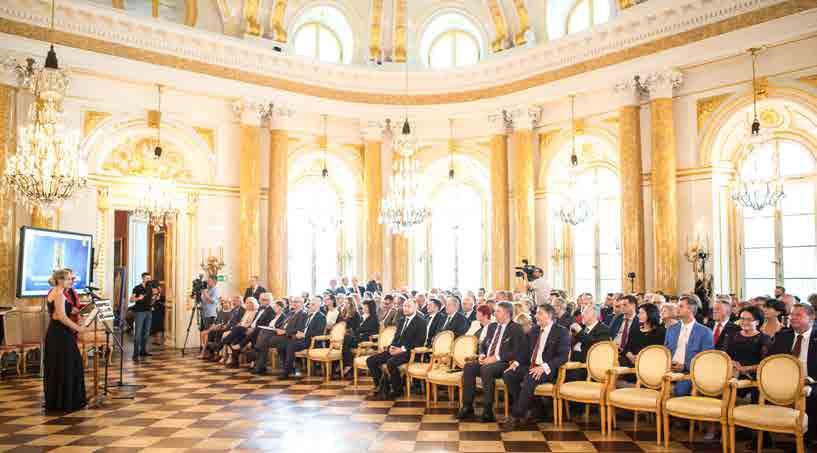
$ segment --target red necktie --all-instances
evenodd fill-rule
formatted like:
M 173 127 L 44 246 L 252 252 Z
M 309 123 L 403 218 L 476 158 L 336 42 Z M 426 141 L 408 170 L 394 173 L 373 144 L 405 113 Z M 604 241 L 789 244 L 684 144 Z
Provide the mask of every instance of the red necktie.
M 536 366 L 536 359 L 539 355 L 540 353 L 541 337 L 537 341 L 537 345 L 531 357 L 530 362 L 530 366 L 532 367 Z M 543 331 L 540 335 L 544 335 Z
M 500 332 L 501 327 L 503 326 L 499 325 L 498 324 L 493 337 L 489 348 L 488 354 L 489 358 L 490 356 L 494 356 L 496 352 L 496 349 Z
M 713 344 L 717 344 L 718 339 L 721 332 L 721 323 L 717 323 L 716 326 L 716 328 L 713 335 Z
M 628 339 L 629 323 L 631 322 L 627 319 L 625 319 L 624 325 L 624 329 L 621 336 L 621 345 L 620 345 L 622 349 L 626 347 Z
M 798 334 L 796 338 L 796 341 L 794 347 L 791 354 L 799 359 L 802 347 L 803 336 L 802 334 Z

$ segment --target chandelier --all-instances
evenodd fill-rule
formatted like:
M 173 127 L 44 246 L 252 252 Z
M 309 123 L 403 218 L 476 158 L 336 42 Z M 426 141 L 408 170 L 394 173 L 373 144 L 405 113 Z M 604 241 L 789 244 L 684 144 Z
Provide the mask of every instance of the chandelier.
M 592 209 L 588 200 L 580 195 L 579 191 L 575 185 L 575 181 L 579 176 L 578 161 L 578 157 L 576 153 L 576 139 L 575 116 L 575 95 L 570 95 L 571 109 L 572 145 L 570 160 L 570 170 L 568 176 L 569 181 L 567 189 L 558 212 L 559 217 L 564 223 L 576 226 L 584 222 L 592 216 Z
M 776 205 L 781 198 L 785 196 L 782 181 L 768 168 L 762 172 L 756 161 L 751 169 L 746 168 L 746 163 L 742 166 L 737 180 L 733 185 L 731 198 L 744 207 L 760 211 L 768 207 Z M 759 48 L 749 49 L 752 59 L 753 120 L 748 134 L 744 137 L 744 149 L 748 158 L 752 151 L 769 143 L 771 135 L 769 130 L 761 130 L 761 126 L 757 112 L 756 61 Z
M 393 167 L 393 172 L 390 178 L 390 186 L 389 191 L 382 201 L 379 222 L 387 226 L 388 231 L 392 234 L 408 235 L 415 226 L 423 223 L 431 213 L 419 195 L 419 189 L 420 177 L 418 173 L 418 165 L 414 157 L 417 147 L 417 141 L 411 130 L 406 109 L 405 117 L 401 132 L 398 136 L 394 138 L 393 146 L 397 154 Z M 408 93 L 408 65 L 406 62 L 405 79 L 405 92 Z
M 77 132 L 68 130 L 60 123 L 62 112 L 62 103 L 68 84 L 68 77 L 59 67 L 57 56 L 52 44 L 42 68 L 38 68 L 34 60 L 29 58 L 24 66 L 10 61 L 5 64 L 16 72 L 21 85 L 32 93 L 35 98 L 28 111 L 29 124 L 20 128 L 17 152 L 7 157 L 1 182 L 8 193 L 14 193 L 22 204 L 48 212 L 59 206 L 87 185 L 87 166 L 79 148 L 79 137 Z M 51 20 L 51 30 L 53 30 L 55 6 L 52 1 Z
M 175 207 L 175 200 L 177 191 L 175 181 L 158 177 L 153 177 L 145 181 L 145 190 L 134 212 L 136 216 L 146 219 L 155 231 L 160 231 L 165 229 L 179 213 L 179 209 Z M 160 84 L 157 88 L 158 98 L 158 110 L 148 113 L 148 120 L 149 126 L 157 125 L 157 144 L 154 150 L 154 159 L 160 160 L 163 152 L 161 145 L 161 98 L 162 88 Z

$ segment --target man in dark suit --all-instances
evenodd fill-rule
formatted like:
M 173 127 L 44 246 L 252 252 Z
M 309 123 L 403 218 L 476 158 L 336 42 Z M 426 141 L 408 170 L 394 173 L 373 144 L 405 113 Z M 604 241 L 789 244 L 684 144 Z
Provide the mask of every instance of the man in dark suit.
M 287 379 L 294 371 L 295 353 L 308 348 L 313 337 L 323 335 L 326 329 L 326 317 L 320 312 L 320 308 L 322 301 L 319 296 L 315 296 L 309 302 L 307 306 L 306 321 L 305 319 L 303 330 L 297 331 L 292 339 L 287 342 L 285 350 L 283 371 L 280 376 L 281 379 Z
M 429 348 L 434 337 L 440 330 L 445 320 L 445 316 L 441 312 L 442 304 L 437 298 L 432 298 L 426 305 L 428 311 L 427 314 L 427 320 L 425 346 Z
M 719 296 L 714 300 L 712 307 L 712 319 L 705 325 L 713 331 L 713 340 L 714 348 L 720 350 L 724 350 L 727 338 L 740 331 L 740 327 L 730 320 L 732 312 L 731 301 L 728 296 L 723 297 Z
M 575 322 L 570 326 L 570 330 L 574 332 L 572 361 L 585 362 L 587 353 L 592 346 L 598 342 L 610 340 L 611 336 L 610 329 L 599 320 L 599 307 L 591 303 L 583 307 L 581 314 L 584 327 Z M 578 370 L 570 370 L 568 373 L 568 380 L 584 380 L 586 377 L 586 370 L 580 369 Z
M 817 331 L 815 322 L 815 310 L 810 304 L 804 303 L 794 304 L 790 318 L 791 328 L 780 331 L 776 336 L 769 354 L 790 354 L 800 359 L 804 366 L 806 374 L 806 381 L 809 387 L 806 399 L 806 411 L 808 418 L 808 429 L 806 433 L 807 447 L 817 441 L 817 385 L 813 385 L 817 379 Z
M 258 276 L 252 276 L 249 281 L 249 286 L 245 289 L 244 296 L 244 300 L 248 297 L 254 297 L 255 299 L 260 301 L 260 295 L 268 291 L 264 287 L 260 285 Z
M 251 324 L 247 329 L 243 338 L 238 345 L 237 351 L 239 351 L 249 344 L 254 346 L 260 330 L 257 326 L 267 326 L 274 316 L 274 311 L 271 306 L 272 302 L 272 297 L 271 293 L 266 292 L 261 294 L 260 305 Z M 231 361 L 228 367 L 235 368 L 239 368 L 239 354 L 235 353 L 231 355 Z M 233 346 L 234 350 L 237 347 Z
M 372 278 L 367 284 L 365 289 L 373 294 L 378 293 L 382 294 L 383 290 L 382 284 L 380 281 L 380 274 L 375 273 Z
M 476 320 L 476 312 L 475 308 L 476 302 L 473 296 L 468 294 L 463 297 L 462 302 L 462 313 L 465 318 L 468 326 L 470 326 L 472 322 Z
M 392 294 L 388 294 L 383 297 L 380 308 L 378 306 L 378 315 L 380 319 L 380 324 L 382 327 L 395 326 L 399 317 L 399 314 L 403 307 L 396 307 L 394 303 L 394 297 Z
M 203 356 L 204 359 L 213 361 L 217 360 L 216 354 L 222 349 L 223 345 L 222 341 L 225 335 L 233 329 L 241 320 L 245 312 L 242 302 L 241 296 L 236 295 L 231 298 L 231 310 L 230 315 L 226 323 L 214 326 L 208 333 L 208 341 Z
M 619 348 L 619 351 L 623 351 L 633 336 L 637 335 L 640 327 L 636 312 L 637 310 L 638 300 L 634 295 L 628 294 L 618 298 L 621 312 L 618 315 L 614 316 L 610 325 L 610 332 L 611 336 Z M 629 363 L 625 356 L 625 363 Z
M 463 395 L 462 408 L 457 415 L 457 419 L 462 420 L 468 419 L 474 416 L 473 404 L 476 387 L 476 377 L 480 376 L 483 389 L 483 403 L 484 411 L 480 420 L 484 422 L 494 422 L 493 404 L 496 379 L 501 377 L 512 361 L 517 361 L 524 341 L 524 334 L 520 325 L 512 321 L 513 313 L 513 306 L 509 301 L 498 302 L 495 314 L 496 323 L 489 325 L 484 341 L 479 346 L 479 355 L 477 360 L 466 363 L 463 370 Z
M 529 349 L 526 354 L 520 354 L 518 360 L 511 363 L 503 378 L 509 393 L 512 406 L 511 416 L 503 428 L 514 431 L 519 425 L 522 419 L 526 418 L 530 404 L 533 400 L 536 387 L 541 384 L 555 382 L 560 368 L 568 359 L 570 351 L 570 335 L 567 329 L 555 322 L 555 310 L 550 304 L 544 304 L 537 307 L 536 318 L 537 325 L 530 333 Z
M 616 315 L 614 308 L 614 305 L 616 301 L 615 295 L 612 293 L 608 293 L 606 297 L 604 305 L 600 311 L 600 320 L 604 323 L 611 326 L 611 331 L 616 331 L 612 327 L 612 323 Z
M 456 296 L 451 295 L 447 297 L 443 319 L 439 332 L 446 331 L 452 331 L 456 337 L 464 335 L 470 325 L 464 315 L 459 311 L 460 305 L 459 301 Z
M 304 300 L 301 296 L 296 296 L 291 299 L 290 307 L 291 309 L 285 322 L 283 327 L 274 331 L 276 335 L 268 340 L 270 348 L 276 348 L 279 360 L 283 360 L 286 353 L 286 347 L 290 340 L 294 338 L 297 332 L 303 331 L 306 321 L 307 315 L 303 308 Z M 256 370 L 265 370 L 266 366 L 266 354 L 259 353 L 259 359 L 263 358 L 261 363 L 256 362 Z
M 409 361 L 411 350 L 424 345 L 426 334 L 426 319 L 418 313 L 416 304 L 413 300 L 398 296 L 398 301 L 402 307 L 403 316 L 398 323 L 394 339 L 387 350 L 373 355 L 366 360 L 367 366 L 376 386 L 375 395 L 384 399 L 394 399 L 402 394 L 402 385 L 399 367 Z M 381 368 L 382 364 L 386 364 L 389 374 L 389 380 L 384 379 Z

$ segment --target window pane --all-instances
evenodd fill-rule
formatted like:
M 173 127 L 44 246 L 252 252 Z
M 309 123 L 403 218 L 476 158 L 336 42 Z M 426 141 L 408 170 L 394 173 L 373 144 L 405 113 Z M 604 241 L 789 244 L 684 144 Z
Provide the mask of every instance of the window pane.
M 810 294 L 817 293 L 817 279 L 791 279 L 787 278 L 784 283 L 787 293 L 799 296 L 804 303 Z
M 780 161 L 780 173 L 782 176 L 799 175 L 813 173 L 815 169 L 815 161 L 813 156 L 808 150 L 798 143 L 789 141 L 779 141 Z
M 770 247 L 774 246 L 774 219 L 771 217 L 744 218 L 744 247 L 748 248 L 763 247 Z
M 602 279 L 600 283 L 601 283 L 600 292 L 600 297 L 604 297 L 608 293 L 612 293 L 621 292 L 626 288 L 622 288 L 621 281 L 620 277 L 617 279 Z M 627 286 L 626 290 L 630 292 L 630 288 L 631 287 Z
M 296 34 L 294 45 L 296 54 L 298 55 L 315 58 L 316 42 L 316 24 L 309 24 L 300 28 Z
M 769 295 L 774 293 L 775 281 L 774 279 L 746 279 L 744 283 L 745 295 L 748 298 L 763 295 Z
M 453 58 L 453 51 L 454 39 L 452 34 L 447 34 L 439 38 L 432 47 L 429 54 L 430 62 L 430 68 L 435 69 L 449 68 L 454 65 Z
M 817 256 L 814 254 L 817 253 L 817 247 L 794 247 L 783 249 L 783 264 L 784 276 L 786 279 L 791 278 L 817 278 Z
M 594 15 L 593 20 L 595 24 L 600 24 L 608 21 L 610 16 L 610 5 L 608 0 L 595 0 L 593 3 Z
M 588 0 L 582 0 L 574 9 L 569 18 L 568 29 L 568 33 L 575 33 L 589 28 L 590 24 L 590 8 Z
M 325 27 L 321 26 L 319 29 L 319 57 L 321 61 L 336 63 L 341 63 L 341 50 L 340 43 L 335 36 L 333 32 Z
M 455 39 L 456 51 L 456 60 L 455 64 L 458 66 L 468 65 L 477 63 L 479 59 L 479 49 L 476 40 L 468 34 L 463 32 L 458 32 Z
M 744 250 L 745 268 L 745 278 L 774 278 L 775 274 L 774 257 L 774 248 L 763 248 L 759 249 L 748 249 Z
M 815 212 L 814 196 L 815 186 L 813 182 L 804 183 L 785 183 L 784 190 L 785 195 L 782 199 L 781 204 L 783 214 L 810 214 Z
M 621 272 L 621 255 L 600 255 L 601 277 L 603 279 L 613 279 L 620 278 Z
M 782 221 L 783 225 L 783 246 L 812 246 L 816 244 L 815 237 L 815 217 L 812 213 L 808 215 L 804 215 L 784 216 Z
M 595 285 L 595 279 L 575 279 L 574 285 L 575 289 L 575 294 L 580 294 L 585 292 L 589 293 L 595 297 L 596 292 Z

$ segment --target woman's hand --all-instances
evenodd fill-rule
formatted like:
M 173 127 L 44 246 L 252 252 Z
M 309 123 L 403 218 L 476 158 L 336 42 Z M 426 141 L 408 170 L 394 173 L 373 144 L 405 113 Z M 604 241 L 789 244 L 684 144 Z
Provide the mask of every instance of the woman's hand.
M 85 332 L 86 330 L 86 329 L 83 325 L 79 324 L 78 323 L 76 331 L 78 333 L 76 334 L 81 334 Z

